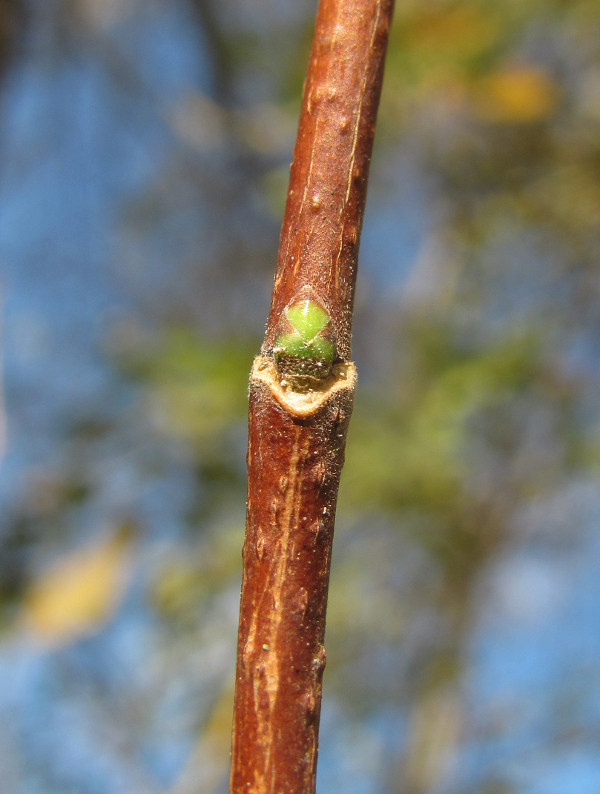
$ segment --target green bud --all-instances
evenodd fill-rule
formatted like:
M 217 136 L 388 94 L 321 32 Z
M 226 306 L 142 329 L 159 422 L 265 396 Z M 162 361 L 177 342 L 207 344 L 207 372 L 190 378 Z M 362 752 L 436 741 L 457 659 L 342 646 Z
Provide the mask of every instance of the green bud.
M 335 346 L 331 340 L 318 336 L 308 341 L 304 341 L 300 334 L 284 334 L 279 337 L 276 344 L 276 352 L 292 356 L 321 358 L 328 362 L 332 362 L 335 356 Z
M 285 314 L 287 318 L 303 341 L 310 341 L 328 324 L 330 319 L 326 310 L 319 304 L 313 301 L 307 299 L 287 307 Z
M 276 365 L 282 381 L 288 381 L 293 388 L 299 391 L 306 391 L 316 387 L 330 375 L 332 366 L 336 358 L 336 348 L 329 314 L 322 305 L 313 300 L 303 299 L 287 307 L 279 325 L 279 331 L 273 351 Z

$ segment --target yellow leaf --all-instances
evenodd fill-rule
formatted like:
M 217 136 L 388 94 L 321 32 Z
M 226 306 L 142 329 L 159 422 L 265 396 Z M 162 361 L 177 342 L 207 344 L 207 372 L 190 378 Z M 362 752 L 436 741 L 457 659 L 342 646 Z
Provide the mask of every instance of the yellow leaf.
M 484 120 L 501 123 L 528 122 L 540 120 L 548 116 L 556 109 L 559 98 L 558 86 L 547 73 L 538 67 L 530 66 L 515 67 L 501 69 L 481 79 L 472 91 L 471 102 L 474 113 Z
M 129 567 L 130 533 L 119 531 L 101 542 L 70 554 L 46 570 L 33 582 L 25 596 L 23 610 L 23 618 L 25 625 L 47 641 L 62 644 L 95 631 L 105 622 L 115 609 L 124 591 Z
M 407 42 L 413 49 L 421 51 L 422 56 L 434 54 L 446 56 L 451 53 L 454 59 L 462 60 L 466 57 L 483 52 L 494 42 L 501 30 L 498 17 L 487 9 L 481 9 L 473 5 L 464 4 L 454 8 L 432 8 L 420 3 L 413 15 L 413 19 L 406 24 Z

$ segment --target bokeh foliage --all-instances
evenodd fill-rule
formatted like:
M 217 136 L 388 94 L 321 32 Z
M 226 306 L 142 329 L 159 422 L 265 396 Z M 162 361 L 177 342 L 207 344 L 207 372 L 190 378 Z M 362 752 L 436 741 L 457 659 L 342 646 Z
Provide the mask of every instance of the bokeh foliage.
M 8 792 L 221 791 L 226 774 L 245 491 L 246 382 L 266 317 L 287 174 L 315 4 L 266 0 L 101 3 L 97 0 L 39 2 L 20 21 L 23 44 L 5 63 L 4 97 L 9 119 L 4 131 L 12 157 L 6 191 L 16 205 L 24 173 L 36 173 L 43 201 L 24 206 L 38 247 L 5 233 L 7 253 L 31 280 L 43 249 L 55 285 L 83 275 L 75 301 L 57 287 L 50 305 L 26 302 L 35 291 L 9 269 L 4 287 L 15 308 L 7 313 L 5 386 L 8 427 L 2 537 L 2 667 L 16 657 L 23 675 L 10 677 L 0 700 L 12 717 L 0 731 Z M 565 581 L 577 585 L 574 559 L 593 557 L 598 453 L 600 138 L 600 8 L 591 1 L 397 0 L 363 239 L 353 339 L 360 377 L 342 484 L 333 568 L 319 787 L 324 791 L 433 793 L 550 791 L 557 756 L 567 759 L 598 726 L 573 678 L 558 673 L 580 662 L 590 682 L 600 678 L 600 651 L 585 639 L 590 624 L 574 620 L 574 655 L 556 651 L 532 666 L 539 680 L 551 682 L 541 694 L 528 682 L 529 708 L 521 708 L 519 653 L 505 638 L 535 632 L 528 614 L 560 629 L 561 613 L 551 596 Z M 95 197 L 83 216 L 70 194 L 68 159 L 76 185 L 81 181 L 80 157 Z M 46 106 L 44 97 L 62 100 L 54 114 L 31 112 L 23 144 L 21 103 Z M 57 196 L 66 202 L 49 232 L 41 217 Z M 70 113 L 74 84 L 86 98 L 77 104 L 80 128 Z M 552 587 L 545 589 L 539 560 L 547 560 Z M 513 669 L 506 682 L 484 671 Z M 57 346 L 38 341 L 40 323 Z M 64 725 L 63 742 L 53 738 L 56 723 Z

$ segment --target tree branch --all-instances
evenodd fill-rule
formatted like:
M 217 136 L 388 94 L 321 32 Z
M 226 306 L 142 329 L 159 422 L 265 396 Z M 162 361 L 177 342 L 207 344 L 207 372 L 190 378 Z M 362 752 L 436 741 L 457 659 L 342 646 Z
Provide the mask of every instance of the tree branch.
M 356 375 L 350 356 L 352 310 L 358 251 L 371 151 L 393 0 L 320 0 L 283 223 L 272 301 L 261 355 L 255 359 L 250 381 L 247 520 L 238 644 L 230 793 L 311 794 L 315 786 L 322 675 L 325 663 L 324 630 L 335 510 Z

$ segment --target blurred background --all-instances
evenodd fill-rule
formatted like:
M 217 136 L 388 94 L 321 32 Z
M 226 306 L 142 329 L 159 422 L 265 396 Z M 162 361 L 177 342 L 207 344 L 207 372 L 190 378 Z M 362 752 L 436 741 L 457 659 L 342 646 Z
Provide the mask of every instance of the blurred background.
M 3 794 L 219 794 L 226 790 L 244 518 L 247 376 L 264 329 L 316 0 L 0 0 L 0 262 L 2 387 L 0 509 L 0 771 Z M 600 791 L 600 277 L 600 8 L 596 0 L 398 0 L 372 165 L 356 298 L 354 353 L 360 376 L 339 502 L 328 624 L 318 788 L 321 794 L 581 794 Z

